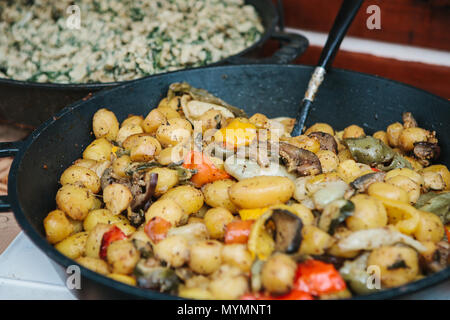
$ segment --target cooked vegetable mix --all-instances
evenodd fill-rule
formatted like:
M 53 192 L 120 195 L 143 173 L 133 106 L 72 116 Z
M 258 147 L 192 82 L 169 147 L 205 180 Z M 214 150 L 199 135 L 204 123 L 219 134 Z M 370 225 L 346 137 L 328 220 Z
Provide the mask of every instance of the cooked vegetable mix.
M 158 0 L 147 1 L 121 0 L 81 0 L 77 1 L 21 0 L 19 1 L 0 1 L 0 78 L 9 78 L 37 82 L 69 83 L 110 82 L 130 80 L 154 74 L 210 64 L 238 53 L 249 47 L 259 40 L 264 30 L 254 6 L 244 4 L 244 0 Z M 108 129 L 114 131 L 116 127 L 112 126 Z M 77 27 L 76 19 L 81 23 Z M 108 121 L 105 114 L 103 120 Z
M 56 199 L 57 209 L 49 213 L 43 222 L 48 241 L 59 251 L 83 266 L 118 281 L 143 288 L 195 299 L 299 300 L 348 298 L 406 284 L 448 267 L 450 263 L 450 173 L 445 165 L 434 164 L 439 148 L 435 132 L 420 128 L 411 113 L 403 114 L 403 124 L 396 123 L 370 137 L 358 126 L 352 125 L 339 131 L 324 123 L 318 123 L 307 129 L 304 135 L 291 137 L 293 120 L 286 118 L 270 119 L 260 113 L 249 117 L 241 110 L 228 104 L 204 90 L 194 88 L 185 83 L 171 84 L 168 94 L 156 108 L 141 116 L 131 115 L 120 124 L 115 115 L 107 109 L 99 109 L 93 118 L 94 141 L 84 149 L 83 156 L 62 173 Z

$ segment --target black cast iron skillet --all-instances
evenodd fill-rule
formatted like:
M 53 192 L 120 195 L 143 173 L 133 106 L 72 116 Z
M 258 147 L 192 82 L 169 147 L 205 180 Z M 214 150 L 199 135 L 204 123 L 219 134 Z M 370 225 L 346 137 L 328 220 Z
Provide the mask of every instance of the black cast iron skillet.
M 67 84 L 37 83 L 0 78 L 0 119 L 10 122 L 25 124 L 35 128 L 64 107 L 92 93 L 126 83 L 126 81 L 109 83 Z M 261 63 L 289 64 L 306 50 L 308 43 L 307 39 L 300 35 L 283 31 L 282 2 L 278 0 L 278 11 L 270 0 L 246 0 L 245 2 L 254 6 L 261 19 L 265 30 L 260 40 L 248 48 L 235 55 L 210 65 Z M 278 51 L 272 56 L 267 58 L 251 58 L 263 45 L 270 38 L 280 41 L 282 45 Z M 277 24 L 280 31 L 276 31 Z
M 146 115 L 166 95 L 169 85 L 174 82 L 187 81 L 194 86 L 206 89 L 233 105 L 243 108 L 250 115 L 260 112 L 272 117 L 283 116 L 295 117 L 298 105 L 301 100 L 313 68 L 304 66 L 255 65 L 211 67 L 174 72 L 131 82 L 123 86 L 99 93 L 86 101 L 80 101 L 64 109 L 37 129 L 24 142 L 0 143 L 0 156 L 15 156 L 9 176 L 8 195 L 0 197 L 0 211 L 14 211 L 17 221 L 31 240 L 55 262 L 62 277 L 66 277 L 65 268 L 75 263 L 61 254 L 46 241 L 43 226 L 43 220 L 48 212 L 55 209 L 55 196 L 59 187 L 58 182 L 61 173 L 75 160 L 81 157 L 83 149 L 93 140 L 91 123 L 94 113 L 100 108 L 106 107 L 114 112 L 121 121 L 131 114 Z M 421 126 L 437 132 L 442 148 L 440 163 L 450 165 L 450 122 L 450 102 L 421 90 L 396 82 L 370 75 L 336 69 L 330 71 L 312 108 L 307 122 L 308 126 L 316 122 L 326 122 L 340 130 L 351 124 L 359 124 L 369 134 L 382 129 L 393 122 L 401 120 L 401 114 L 405 111 L 412 112 Z M 74 290 L 74 294 L 81 298 L 140 298 L 163 299 L 173 297 L 119 283 L 82 267 L 82 290 Z M 443 271 L 402 287 L 384 291 L 367 296 L 355 298 L 385 299 L 416 291 L 450 278 L 450 267 Z

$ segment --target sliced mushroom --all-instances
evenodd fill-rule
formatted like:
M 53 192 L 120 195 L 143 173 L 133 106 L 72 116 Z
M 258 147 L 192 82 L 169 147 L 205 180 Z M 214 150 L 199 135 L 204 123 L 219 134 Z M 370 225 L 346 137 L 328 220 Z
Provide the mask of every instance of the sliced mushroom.
M 404 128 L 409 128 L 418 127 L 417 121 L 416 121 L 411 112 L 405 112 L 402 114 L 402 118 L 404 125 L 403 123 Z
M 379 182 L 383 182 L 386 175 L 386 173 L 382 172 L 376 172 L 372 173 L 366 174 L 356 179 L 352 182 L 351 181 L 350 186 L 360 193 L 364 193 L 372 183 Z
M 316 138 L 319 141 L 321 150 L 326 150 L 331 151 L 337 154 L 338 150 L 338 146 L 336 141 L 334 137 L 331 135 L 327 133 L 321 132 L 312 132 L 307 136 Z
M 291 144 L 283 142 L 280 142 L 279 147 L 279 152 L 280 156 L 284 162 L 287 166 L 288 172 L 296 172 L 301 176 L 316 175 L 322 173 L 322 169 L 320 161 L 318 157 L 314 153 L 304 149 L 299 148 Z
M 146 210 L 147 203 L 151 201 L 151 198 L 154 194 L 156 187 L 158 179 L 158 173 L 152 173 L 144 180 L 142 180 L 142 177 L 138 177 L 134 178 L 138 181 L 134 181 L 133 185 L 134 187 L 131 191 L 133 195 L 133 200 L 131 206 L 132 211 L 134 211 L 142 209 Z M 141 186 L 143 181 L 145 185 L 143 188 Z
M 297 252 L 300 247 L 302 239 L 302 232 L 303 224 L 300 218 L 296 215 L 292 213 L 287 210 L 279 209 L 274 209 L 270 218 L 266 222 L 266 227 L 272 228 L 274 236 L 275 244 L 275 250 L 286 253 L 292 253 Z
M 431 161 L 435 160 L 439 158 L 441 149 L 440 148 L 437 144 L 426 142 L 415 142 L 414 145 L 413 153 L 415 157 L 416 158 L 423 164 L 426 166 L 430 165 Z

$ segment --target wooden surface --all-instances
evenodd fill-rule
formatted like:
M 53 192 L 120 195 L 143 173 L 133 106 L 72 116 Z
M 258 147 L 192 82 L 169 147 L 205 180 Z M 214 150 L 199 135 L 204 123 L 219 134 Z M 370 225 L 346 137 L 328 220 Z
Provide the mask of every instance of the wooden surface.
M 363 4 L 349 31 L 350 35 L 368 39 L 374 39 L 384 41 L 445 50 L 450 50 L 450 0 L 366 0 Z M 283 0 L 285 8 L 285 15 L 286 25 L 290 27 L 318 31 L 328 33 L 341 4 L 342 0 Z M 367 7 L 374 4 L 379 6 L 381 10 L 381 30 L 369 30 L 365 24 L 370 14 L 366 13 Z

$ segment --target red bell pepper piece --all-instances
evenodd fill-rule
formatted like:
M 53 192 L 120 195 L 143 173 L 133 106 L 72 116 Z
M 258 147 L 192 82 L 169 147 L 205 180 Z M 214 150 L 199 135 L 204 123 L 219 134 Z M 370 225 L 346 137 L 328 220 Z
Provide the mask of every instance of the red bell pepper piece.
M 251 227 L 255 220 L 237 220 L 231 222 L 226 225 L 225 230 L 225 243 L 228 244 L 238 243 L 242 244 L 246 244 L 251 230 Z
M 375 172 L 379 172 L 382 171 L 376 168 L 372 168 L 370 169 Z
M 107 251 L 107 249 L 111 243 L 115 241 L 127 239 L 127 238 L 126 234 L 121 231 L 117 226 L 112 226 L 103 236 L 102 238 L 100 251 L 99 255 L 101 259 L 106 259 Z
M 162 218 L 158 217 L 154 217 L 145 225 L 144 230 L 152 241 L 153 243 L 157 243 L 162 240 L 166 238 L 168 232 L 172 225 L 170 222 Z
M 338 292 L 346 289 L 346 284 L 339 273 L 332 264 L 328 264 L 318 260 L 308 260 L 298 265 L 294 287 L 297 290 L 309 293 L 315 296 L 322 294 L 326 294 Z
M 226 171 L 216 168 L 210 159 L 201 152 L 190 151 L 184 160 L 183 167 L 187 169 L 195 170 L 198 172 L 191 177 L 191 181 L 195 186 L 199 188 L 205 184 L 213 182 L 219 180 L 230 179 L 231 177 Z
M 314 300 L 314 298 L 311 294 L 298 290 L 292 290 L 291 292 L 285 295 L 281 296 L 274 297 L 274 296 L 259 294 L 246 294 L 239 299 L 244 300 Z
M 446 225 L 444 228 L 446 233 L 447 239 L 447 240 L 450 244 L 450 224 Z

